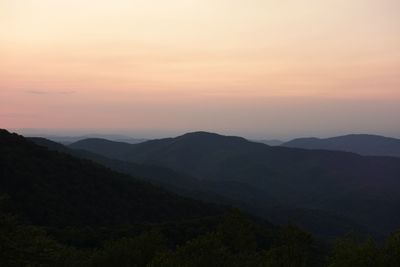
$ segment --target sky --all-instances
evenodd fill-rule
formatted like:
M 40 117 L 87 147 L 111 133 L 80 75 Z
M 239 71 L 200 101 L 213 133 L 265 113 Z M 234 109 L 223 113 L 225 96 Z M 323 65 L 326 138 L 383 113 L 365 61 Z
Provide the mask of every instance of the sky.
M 370 133 L 400 137 L 400 1 L 394 0 L 168 0 L 0 0 L 0 128 L 80 134 L 89 132 L 118 133 L 146 136 L 174 135 L 190 131 L 202 130 L 258 138 L 288 138 L 304 136 L 331 136 L 350 133 Z

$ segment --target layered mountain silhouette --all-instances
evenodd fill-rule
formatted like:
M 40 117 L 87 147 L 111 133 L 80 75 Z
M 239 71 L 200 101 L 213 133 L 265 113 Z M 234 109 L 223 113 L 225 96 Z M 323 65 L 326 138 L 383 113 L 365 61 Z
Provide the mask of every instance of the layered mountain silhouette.
M 124 142 L 128 143 L 135 144 L 146 141 L 146 139 L 140 138 L 134 138 L 127 136 L 123 135 L 109 134 L 93 134 L 78 136 L 63 136 L 59 135 L 39 134 L 34 134 L 30 133 L 32 134 L 27 135 L 27 137 L 34 137 L 39 136 L 46 139 L 59 143 L 66 145 L 86 139 L 95 138 L 93 139 L 98 138 L 110 140 L 118 142 Z
M 381 156 L 389 156 L 400 157 L 400 139 L 385 137 L 376 135 L 358 134 L 349 135 L 327 138 L 323 139 L 317 138 L 299 138 L 282 144 L 282 146 L 295 148 L 312 149 L 334 150 L 352 152 L 362 155 Z
M 271 146 L 277 146 L 281 145 L 286 142 L 280 140 L 274 139 L 262 139 L 260 140 L 254 140 L 252 141 L 261 143 Z
M 205 266 L 211 264 L 217 266 L 245 266 L 257 262 L 257 267 L 276 262 L 274 257 L 259 257 L 275 251 L 284 245 L 297 248 L 296 255 L 308 255 L 306 260 L 291 259 L 289 253 L 280 262 L 295 261 L 307 262 L 307 266 L 315 266 L 325 257 L 324 252 L 315 250 L 312 236 L 294 227 L 277 227 L 263 220 L 249 216 L 235 209 L 185 198 L 131 176 L 118 173 L 82 157 L 102 157 L 83 151 L 73 151 L 61 145 L 42 138 L 27 139 L 0 129 L 0 266 L 7 266 Z M 72 155 L 76 153 L 80 158 Z
M 221 214 L 225 208 L 181 197 L 144 181 L 122 174 L 114 172 L 100 165 L 87 160 L 76 158 L 61 152 L 66 152 L 67 148 L 52 142 L 41 139 L 35 140 L 47 145 L 52 144 L 52 151 L 42 146 L 37 145 L 16 134 L 11 134 L 4 130 L 0 130 L 0 167 L 1 172 L 0 187 L 0 194 L 9 196 L 15 209 L 27 220 L 33 224 L 47 226 L 62 226 L 85 225 L 97 226 L 118 225 L 140 223 L 152 223 L 190 219 Z
M 295 223 L 319 236 L 326 238 L 344 235 L 349 232 L 363 232 L 363 227 L 347 219 L 325 211 L 306 209 L 301 209 L 291 206 L 286 206 L 279 203 L 275 199 L 269 198 L 264 190 L 259 189 L 255 186 L 243 182 L 233 181 L 217 181 L 198 179 L 192 176 L 178 172 L 166 167 L 146 164 L 141 164 L 108 158 L 85 150 L 71 149 L 57 143 L 41 138 L 28 138 L 34 142 L 50 149 L 70 154 L 76 157 L 92 160 L 119 172 L 125 173 L 163 187 L 180 195 L 204 201 L 230 205 L 243 209 L 276 223 L 283 224 L 297 222 Z M 98 143 L 102 140 L 94 140 Z M 105 141 L 109 146 L 109 140 Z M 90 144 L 94 141 L 90 139 Z
M 308 150 L 283 147 L 271 147 L 263 144 L 251 142 L 243 138 L 226 136 L 204 132 L 194 132 L 177 137 L 149 141 L 134 145 L 126 143 L 123 149 L 117 149 L 122 143 L 116 143 L 116 148 L 110 155 L 109 150 L 105 153 L 102 147 L 112 145 L 109 141 L 97 139 L 83 140 L 69 146 L 75 149 L 83 149 L 122 161 L 168 168 L 176 172 L 208 184 L 205 189 L 245 203 L 254 212 L 268 216 L 274 213 L 276 207 L 298 212 L 297 218 L 302 218 L 309 211 L 315 219 L 307 224 L 314 223 L 329 217 L 342 218 L 342 222 L 348 220 L 364 227 L 371 233 L 380 234 L 390 232 L 400 225 L 400 197 L 397 192 L 400 187 L 400 159 L 387 157 L 368 157 L 346 152 L 334 151 Z M 327 216 L 316 216 L 323 213 Z M 214 188 L 209 186 L 214 183 Z

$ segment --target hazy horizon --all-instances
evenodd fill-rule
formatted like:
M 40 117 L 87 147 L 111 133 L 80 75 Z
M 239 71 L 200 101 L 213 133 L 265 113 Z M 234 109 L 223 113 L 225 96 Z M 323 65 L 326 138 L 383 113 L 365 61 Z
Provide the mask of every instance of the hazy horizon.
M 391 135 L 379 133 L 365 132 L 339 132 L 335 134 L 323 133 L 312 133 L 308 134 L 306 133 L 295 135 L 292 133 L 272 134 L 268 133 L 241 132 L 231 131 L 215 131 L 208 129 L 193 129 L 181 130 L 167 131 L 152 129 L 154 130 L 142 130 L 138 131 L 126 129 L 28 129 L 24 128 L 16 129 L 10 129 L 10 131 L 27 136 L 44 136 L 71 137 L 94 136 L 116 136 L 138 139 L 151 139 L 175 137 L 188 133 L 201 131 L 231 136 L 238 136 L 253 140 L 270 140 L 289 141 L 296 138 L 310 137 L 325 138 L 355 134 L 362 134 L 377 135 L 400 139 L 400 134 L 395 134 Z
M 200 130 L 257 138 L 273 138 L 288 139 L 301 136 L 332 136 L 351 133 L 366 133 L 400 137 L 400 89 L 400 0 L 262 1 L 258 0 L 242 1 L 179 0 L 163 1 L 120 1 L 2 0 L 0 6 L 0 128 L 53 129 L 83 132 L 95 129 L 114 132 L 122 129 L 127 132 L 160 137 Z

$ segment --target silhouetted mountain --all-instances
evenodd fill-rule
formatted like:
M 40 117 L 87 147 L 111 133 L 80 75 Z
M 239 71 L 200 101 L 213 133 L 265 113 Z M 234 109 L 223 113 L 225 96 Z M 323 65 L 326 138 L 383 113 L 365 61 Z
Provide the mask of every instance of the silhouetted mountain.
M 128 149 L 115 153 L 114 157 L 121 160 L 170 168 L 176 171 L 198 179 L 204 181 L 223 184 L 227 182 L 242 184 L 241 188 L 249 188 L 248 196 L 252 196 L 251 201 L 244 201 L 261 214 L 272 214 L 271 206 L 288 207 L 324 213 L 345 218 L 365 226 L 373 233 L 385 233 L 394 229 L 400 225 L 400 197 L 397 192 L 400 187 L 400 159 L 383 157 L 365 157 L 350 153 L 330 151 L 317 151 L 280 147 L 271 147 L 263 144 L 251 142 L 239 137 L 230 137 L 202 132 L 196 132 L 177 137 L 150 141 L 135 145 L 130 145 Z M 246 195 L 234 190 L 231 195 L 236 195 L 236 199 L 244 199 Z M 93 146 L 93 152 L 102 153 Z M 220 188 L 217 193 L 222 193 Z
M 64 145 L 60 143 L 41 137 L 27 137 L 26 139 L 40 146 L 42 146 L 54 151 L 66 153 L 70 153 L 71 150 L 69 149 Z
M 244 215 L 239 210 L 230 210 L 225 216 L 226 208 L 180 197 L 129 176 L 113 172 L 95 163 L 70 156 L 84 157 L 99 161 L 113 162 L 132 170 L 143 165 L 109 159 L 86 151 L 69 149 L 61 145 L 42 138 L 29 139 L 40 145 L 28 141 L 20 136 L 0 130 L 0 258 L 0 266 L 189 266 L 343 266 L 363 265 L 367 260 L 370 266 L 398 266 L 396 253 L 399 243 L 399 234 L 393 233 L 382 246 L 376 246 L 370 241 L 365 243 L 348 239 L 340 241 L 334 250 L 314 241 L 312 236 L 292 226 L 275 227 L 264 221 Z M 191 134 L 168 140 L 168 150 L 172 155 L 187 146 L 192 137 L 208 150 L 217 147 L 224 156 L 228 150 L 243 153 L 246 140 L 240 138 L 219 136 L 202 133 L 197 136 Z M 236 199 L 246 199 L 246 204 L 253 203 L 254 210 L 261 204 L 260 199 L 266 191 L 261 187 L 246 181 L 213 179 L 201 179 L 220 193 L 230 194 Z M 297 223 L 313 218 L 315 226 L 326 225 L 321 219 L 342 223 L 341 219 L 334 216 L 329 217 L 325 211 L 299 209 L 294 207 L 289 211 Z M 206 151 L 195 146 L 185 151 L 195 158 Z M 178 142 L 178 150 L 171 148 L 173 139 Z M 277 218 L 285 214 L 277 207 Z M 160 175 L 168 168 L 159 167 Z M 172 178 L 179 173 L 169 170 Z M 275 201 L 267 197 L 264 201 Z M 368 208 L 375 208 L 367 202 Z M 274 210 L 270 209 L 268 214 L 273 214 Z M 388 165 L 382 165 L 386 171 Z M 293 150 L 299 152 L 306 150 Z
M 226 204 L 241 204 L 216 193 L 212 190 L 207 189 L 207 184 L 197 179 L 165 167 L 141 164 L 113 159 L 86 150 L 74 149 L 69 148 L 63 145 L 44 138 L 36 137 L 29 137 L 27 139 L 41 146 L 43 146 L 49 149 L 69 154 L 75 157 L 90 160 L 103 165 L 121 173 L 124 173 L 145 181 L 161 186 L 181 195 L 201 200 L 206 200 L 210 202 L 214 202 Z M 110 142 L 105 139 L 106 144 Z
M 283 144 L 284 142 L 280 140 L 272 139 L 273 140 L 266 139 L 263 139 L 259 140 L 252 140 L 252 141 L 265 144 L 271 146 L 278 146 Z
M 112 159 L 90 152 L 82 150 L 70 150 L 65 147 L 51 141 L 41 138 L 29 138 L 33 141 L 50 149 L 55 149 L 75 156 L 81 158 L 89 159 L 120 172 L 125 173 L 164 187 L 174 192 L 184 196 L 215 203 L 227 204 L 239 207 L 255 214 L 263 216 L 276 223 L 283 223 L 294 222 L 320 236 L 327 237 L 333 237 L 343 235 L 349 232 L 363 232 L 362 227 L 349 220 L 333 214 L 324 211 L 304 210 L 282 205 L 276 200 L 268 197 L 265 191 L 246 183 L 235 181 L 222 181 L 200 180 L 164 167 L 152 165 L 146 165 Z
M 292 246 L 301 254 L 306 246 L 307 258 L 301 259 L 314 267 L 321 257 L 315 250 L 311 236 L 294 227 L 276 228 L 267 222 L 247 216 L 238 211 L 177 196 L 162 189 L 129 176 L 117 173 L 90 161 L 76 158 L 68 155 L 71 151 L 60 145 L 42 138 L 30 139 L 41 145 L 35 144 L 18 135 L 0 129 L 0 266 L 160 266 L 204 266 L 201 262 L 220 262 L 215 266 L 246 266 L 254 262 L 261 262 L 255 266 L 263 266 L 269 262 L 276 262 L 273 257 L 259 257 L 269 251 L 274 251 L 283 245 Z M 289 254 L 282 261 L 292 261 Z M 288 235 L 292 240 L 285 240 Z
M 126 153 L 131 149 L 131 144 L 128 143 L 111 141 L 106 139 L 94 138 L 86 139 L 70 144 L 69 147 L 73 149 L 80 149 L 97 153 L 98 154 L 106 156 L 111 158 L 118 157 L 118 155 Z
M 53 226 L 68 225 L 106 225 L 145 222 L 155 222 L 179 220 L 219 214 L 223 209 L 219 207 L 177 196 L 151 184 L 135 179 L 129 176 L 117 173 L 86 160 L 80 160 L 63 153 L 52 151 L 28 141 L 20 136 L 0 129 L 0 160 L 1 168 L 0 193 L 9 195 L 14 204 L 21 213 L 32 222 L 36 224 Z M 62 146 L 53 144 L 53 148 L 63 152 Z M 46 142 L 43 140 L 35 140 L 39 142 Z
M 312 149 L 317 149 L 341 151 L 353 152 L 361 155 L 380 156 L 391 156 L 400 157 L 400 139 L 390 138 L 376 135 L 358 134 L 349 135 L 327 138 L 323 139 L 317 138 L 299 138 L 282 144 L 282 146 L 295 148 Z
M 107 134 L 93 134 L 78 136 L 62 136 L 58 135 L 40 134 L 29 134 L 28 137 L 39 137 L 43 138 L 59 143 L 66 145 L 77 142 L 81 140 L 94 138 L 105 139 L 118 142 L 124 142 L 132 144 L 135 144 L 147 141 L 147 139 L 141 138 L 134 138 L 127 136 L 123 135 Z

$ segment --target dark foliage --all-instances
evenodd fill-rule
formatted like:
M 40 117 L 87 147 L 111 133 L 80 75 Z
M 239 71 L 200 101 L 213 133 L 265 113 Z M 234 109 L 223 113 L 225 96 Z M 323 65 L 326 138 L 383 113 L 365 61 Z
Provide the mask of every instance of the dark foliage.
M 38 146 L 17 135 L 1 130 L 0 135 L 0 193 L 5 193 L 9 195 L 18 209 L 28 219 L 35 224 L 50 226 L 88 225 L 92 226 L 111 225 L 119 225 L 142 222 L 160 222 L 181 220 L 220 214 L 223 209 L 216 206 L 180 197 L 148 183 L 115 172 L 86 160 L 80 160 L 63 153 L 54 152 Z
M 380 247 L 371 239 L 363 241 L 353 238 L 346 238 L 338 241 L 332 250 L 315 240 L 312 235 L 293 226 L 277 227 L 258 219 L 250 217 L 235 209 L 229 209 L 180 197 L 154 186 L 114 172 L 86 160 L 80 160 L 60 152 L 51 151 L 27 141 L 23 137 L 0 130 L 1 189 L 0 200 L 0 266 L 117 266 L 121 267 L 142 266 L 183 266 L 208 266 L 301 267 L 326 266 L 330 267 L 381 266 L 396 267 L 400 262 L 400 233 L 392 233 Z
M 253 213 L 270 219 L 274 222 L 295 222 L 321 236 L 338 236 L 350 231 L 368 232 L 376 236 L 382 236 L 397 228 L 400 224 L 400 196 L 397 191 L 400 186 L 400 159 L 387 157 L 368 157 L 340 151 L 307 150 L 282 147 L 271 147 L 263 144 L 251 142 L 239 137 L 232 137 L 202 132 L 196 132 L 177 137 L 150 141 L 134 145 L 128 145 L 118 153 L 112 155 L 117 159 L 130 162 L 158 166 L 171 169 L 200 181 L 202 192 L 213 193 L 223 197 L 227 202 L 246 209 Z M 183 183 L 181 178 L 173 183 L 178 187 L 182 185 L 190 187 L 188 183 Z M 84 140 L 72 147 L 76 148 L 87 148 Z M 103 153 L 95 147 L 90 147 L 92 152 Z
M 37 144 L 44 146 L 50 149 L 67 153 L 80 158 L 89 159 L 117 171 L 131 175 L 161 186 L 180 195 L 204 201 L 232 205 L 241 208 L 258 216 L 262 216 L 279 224 L 293 221 L 316 234 L 325 238 L 339 236 L 353 231 L 362 232 L 363 228 L 350 220 L 326 211 L 313 209 L 295 208 L 278 203 L 277 200 L 267 196 L 265 191 L 255 186 L 245 182 L 222 180 L 204 180 L 197 179 L 189 175 L 178 172 L 166 167 L 149 164 L 141 164 L 108 158 L 85 150 L 70 149 L 57 143 L 41 138 L 28 138 Z M 89 143 L 94 142 L 100 146 L 101 140 L 97 139 L 91 139 Z M 110 141 L 106 141 L 106 146 L 110 145 Z M 125 145 L 131 147 L 130 143 Z M 122 143 L 118 143 L 118 148 Z

